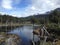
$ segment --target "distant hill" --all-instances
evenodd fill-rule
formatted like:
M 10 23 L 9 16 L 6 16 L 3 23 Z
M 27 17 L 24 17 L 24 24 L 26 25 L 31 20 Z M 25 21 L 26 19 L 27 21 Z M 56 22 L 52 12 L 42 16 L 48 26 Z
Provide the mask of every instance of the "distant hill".
M 39 14 L 31 16 L 26 17 L 22 18 L 27 21 L 31 21 L 31 18 L 33 18 L 39 22 L 45 22 L 45 23 L 49 21 L 49 22 L 56 23 L 57 23 L 60 18 L 60 8 L 58 8 L 56 9 L 51 11 L 44 14 Z
M 30 21 L 30 23 L 33 18 L 35 21 L 35 23 L 40 23 L 38 24 L 43 23 L 41 24 L 46 23 L 58 23 L 59 22 L 60 24 L 60 8 L 58 8 L 49 12 L 47 12 L 44 14 L 37 14 L 32 16 L 24 17 L 19 18 L 17 17 L 10 16 L 5 14 L 5 15 L 0 14 L 0 23 L 2 20 L 2 23 L 9 22 L 18 23 L 16 22 L 23 23 L 21 22 L 26 22 Z
M 56 9 L 51 11 L 44 14 L 42 14 L 32 15 L 36 18 L 40 18 L 44 17 L 48 18 L 49 16 L 50 15 L 54 12 L 56 11 L 57 15 L 59 11 L 60 14 L 60 8 L 58 8 Z

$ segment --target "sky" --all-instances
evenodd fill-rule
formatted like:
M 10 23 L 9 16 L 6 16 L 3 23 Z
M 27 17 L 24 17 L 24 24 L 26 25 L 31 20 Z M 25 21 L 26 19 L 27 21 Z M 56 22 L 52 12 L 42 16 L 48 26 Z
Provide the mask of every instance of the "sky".
M 60 0 L 0 0 L 0 13 L 4 14 L 8 14 L 13 16 L 16 17 L 24 17 L 36 14 L 40 13 L 38 14 L 40 14 L 44 13 L 48 11 L 53 10 L 57 8 L 60 8 Z

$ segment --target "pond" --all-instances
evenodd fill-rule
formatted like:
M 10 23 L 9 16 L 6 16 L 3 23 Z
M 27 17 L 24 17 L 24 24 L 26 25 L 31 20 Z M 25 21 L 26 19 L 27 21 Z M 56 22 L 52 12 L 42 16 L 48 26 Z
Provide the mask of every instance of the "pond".
M 33 30 L 33 26 L 31 25 L 25 25 L 21 26 L 10 31 L 9 33 L 17 34 L 17 35 L 21 37 L 22 41 L 21 45 L 31 45 L 31 42 L 29 41 L 33 40 L 33 32 L 32 34 Z M 34 35 L 34 41 L 38 41 L 39 39 L 37 35 Z

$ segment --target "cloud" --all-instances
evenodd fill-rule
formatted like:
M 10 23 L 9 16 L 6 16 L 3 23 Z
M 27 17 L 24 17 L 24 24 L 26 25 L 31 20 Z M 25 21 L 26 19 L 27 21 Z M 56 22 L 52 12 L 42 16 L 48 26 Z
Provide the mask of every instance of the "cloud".
M 35 1 L 37 0 L 32 0 L 32 4 L 26 7 L 25 10 L 25 15 L 27 16 L 39 13 L 45 13 L 46 12 L 57 8 L 60 7 L 60 1 L 58 0 L 39 0 Z
M 21 1 L 22 0 L 13 0 L 15 4 L 19 4 Z
M 0 12 L 0 14 L 4 15 L 6 13 L 4 12 Z
M 2 0 L 2 5 L 1 6 L 6 9 L 12 9 L 12 0 Z
M 9 12 L 8 10 L 9 14 L 11 13 L 11 15 L 16 16 L 20 17 L 18 16 L 22 17 L 20 16 L 24 17 L 35 14 L 40 13 L 44 13 L 48 11 L 53 10 L 59 7 L 60 7 L 60 0 L 3 0 L 2 1 L 1 3 L 3 4 L 1 6 L 6 9 L 8 9 L 13 10 Z M 24 7 L 24 4 L 26 3 L 28 5 Z M 25 2 L 24 1 L 26 2 L 24 3 L 22 3 L 22 1 Z M 22 9 L 21 6 L 20 5 L 22 5 Z

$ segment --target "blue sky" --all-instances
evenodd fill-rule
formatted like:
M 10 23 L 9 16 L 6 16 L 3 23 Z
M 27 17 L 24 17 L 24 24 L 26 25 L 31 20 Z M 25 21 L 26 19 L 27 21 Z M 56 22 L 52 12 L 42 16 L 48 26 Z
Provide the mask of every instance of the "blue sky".
M 45 13 L 46 12 L 57 8 L 60 7 L 60 0 L 0 0 L 0 13 L 4 14 L 8 14 L 16 17 L 16 16 L 19 17 L 24 17 L 35 14 L 40 13 Z

